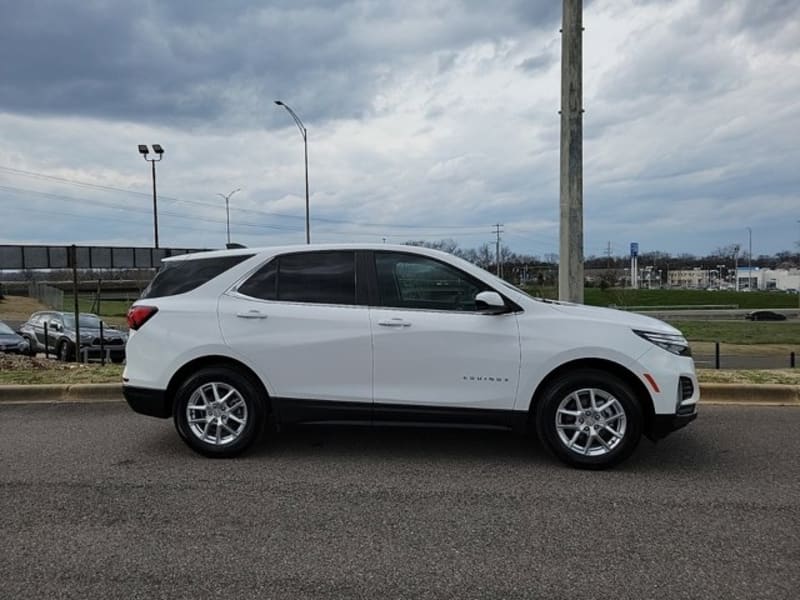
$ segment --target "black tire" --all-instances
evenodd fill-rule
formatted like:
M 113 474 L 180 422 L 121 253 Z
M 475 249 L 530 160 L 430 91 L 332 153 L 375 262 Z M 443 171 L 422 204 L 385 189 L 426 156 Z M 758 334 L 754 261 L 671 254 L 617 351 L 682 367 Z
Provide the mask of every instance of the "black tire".
M 23 337 L 28 344 L 28 351 L 24 354 L 27 356 L 34 357 L 36 354 L 36 347 L 33 340 L 29 336 L 25 335 L 21 337 Z
M 69 362 L 74 360 L 74 356 L 73 345 L 69 342 L 65 340 L 59 342 L 57 349 L 57 355 L 59 360 L 63 362 Z
M 551 382 L 537 400 L 534 417 L 537 434 L 545 448 L 560 460 L 573 467 L 597 470 L 612 467 L 630 456 L 640 442 L 643 426 L 643 413 L 641 405 L 629 385 L 612 374 L 596 369 L 581 369 L 563 375 Z M 618 403 L 601 413 L 593 412 L 589 404 L 591 395 L 588 390 L 595 390 L 595 398 L 600 396 L 606 401 L 613 398 Z M 581 414 L 573 416 L 558 414 L 560 428 L 557 422 L 557 412 L 562 403 L 568 403 L 563 407 L 565 412 L 573 409 Z M 624 430 L 619 437 L 608 432 L 614 428 L 621 429 L 620 423 L 624 424 Z M 576 397 L 587 404 L 587 412 L 577 408 Z M 575 445 L 562 439 L 562 435 L 579 437 L 570 439 Z M 612 428 L 606 431 L 605 424 Z
M 173 417 L 176 429 L 183 440 L 195 451 L 208 457 L 217 458 L 232 458 L 246 451 L 262 435 L 265 419 L 265 404 L 267 400 L 261 386 L 248 375 L 232 367 L 220 366 L 204 368 L 193 374 L 179 386 L 173 405 Z M 201 434 L 189 422 L 189 411 L 197 418 L 210 414 L 208 410 L 188 410 L 190 400 L 197 391 L 213 384 L 233 389 L 244 404 L 246 412 L 239 410 L 232 416 L 243 417 L 246 413 L 245 421 L 235 438 L 228 443 L 218 444 L 201 439 Z M 229 425 L 208 424 L 208 434 L 213 436 L 217 431 L 224 432 Z M 202 423 L 195 426 L 202 428 Z M 238 427 L 234 422 L 233 427 Z

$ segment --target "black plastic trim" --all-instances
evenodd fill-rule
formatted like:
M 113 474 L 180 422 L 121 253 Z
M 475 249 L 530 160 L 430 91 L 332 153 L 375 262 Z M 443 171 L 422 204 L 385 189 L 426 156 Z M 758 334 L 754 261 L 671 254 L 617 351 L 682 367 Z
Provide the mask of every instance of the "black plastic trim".
M 278 423 L 283 425 L 305 423 L 330 422 L 405 423 L 455 425 L 490 426 L 509 428 L 518 431 L 525 431 L 528 421 L 528 412 L 508 410 L 397 404 L 374 404 L 370 402 L 351 402 L 282 398 L 272 398 L 271 403 L 274 415 Z
M 167 418 L 171 416 L 172 412 L 171 402 L 167 398 L 166 391 L 154 389 L 129 386 L 123 385 L 123 396 L 131 408 L 138 413 L 159 418 Z
M 696 411 L 690 414 L 680 415 L 654 415 L 650 427 L 647 432 L 647 437 L 654 441 L 662 439 L 671 433 L 686 426 L 698 417 Z

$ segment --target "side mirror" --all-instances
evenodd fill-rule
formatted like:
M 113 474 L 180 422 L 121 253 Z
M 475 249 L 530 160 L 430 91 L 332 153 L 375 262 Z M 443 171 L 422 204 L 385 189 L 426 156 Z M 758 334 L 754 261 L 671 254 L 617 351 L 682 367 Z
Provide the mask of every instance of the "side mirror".
M 56 321 L 51 321 L 48 325 L 49 328 L 54 331 L 61 331 L 61 325 Z
M 475 298 L 475 302 L 478 309 L 483 312 L 490 314 L 500 314 L 508 312 L 508 308 L 500 294 L 494 291 L 484 291 L 477 294 Z

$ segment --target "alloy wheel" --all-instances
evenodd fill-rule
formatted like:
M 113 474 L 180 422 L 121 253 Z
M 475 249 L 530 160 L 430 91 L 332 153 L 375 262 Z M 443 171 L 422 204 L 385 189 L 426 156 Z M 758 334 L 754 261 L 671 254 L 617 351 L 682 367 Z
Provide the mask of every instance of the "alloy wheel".
M 572 392 L 561 401 L 556 411 L 555 424 L 559 440 L 571 452 L 585 456 L 603 456 L 613 451 L 623 441 L 627 428 L 627 416 L 621 402 L 607 391 L 595 388 L 584 388 Z

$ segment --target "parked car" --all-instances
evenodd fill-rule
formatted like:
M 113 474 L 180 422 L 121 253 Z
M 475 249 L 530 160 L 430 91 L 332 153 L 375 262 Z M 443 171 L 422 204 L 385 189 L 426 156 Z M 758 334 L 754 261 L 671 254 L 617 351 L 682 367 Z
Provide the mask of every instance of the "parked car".
M 751 312 L 747 314 L 745 318 L 752 321 L 784 321 L 788 318 L 783 314 L 768 310 L 757 310 Z
M 28 321 L 20 327 L 20 333 L 28 342 L 31 354 L 42 352 L 53 353 L 62 361 L 75 360 L 75 317 L 73 313 L 54 311 L 40 311 L 32 314 Z M 110 359 L 116 363 L 121 363 L 125 358 L 125 345 L 128 337 L 124 332 L 103 325 L 103 339 L 101 344 L 100 333 L 101 321 L 98 316 L 87 313 L 80 313 L 79 322 L 81 352 L 86 351 L 91 356 L 100 357 L 101 348 L 108 351 Z M 47 324 L 47 335 L 45 335 L 45 324 Z
M 631 455 L 643 434 L 655 440 L 695 419 L 699 391 L 688 343 L 676 328 L 655 319 L 631 313 L 534 298 L 476 266 L 446 253 L 418 247 L 378 245 L 331 245 L 225 250 L 169 258 L 127 315 L 130 328 L 123 392 L 133 411 L 174 420 L 178 433 L 192 449 L 210 457 L 231 457 L 252 445 L 267 421 L 277 426 L 320 421 L 427 423 L 500 426 L 520 430 L 535 429 L 545 446 L 561 460 L 578 467 L 603 469 Z
M 26 340 L 5 323 L 0 320 L 0 352 L 20 354 L 28 354 L 29 350 L 29 346 Z

